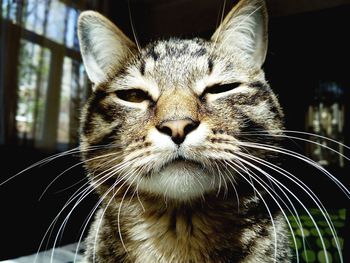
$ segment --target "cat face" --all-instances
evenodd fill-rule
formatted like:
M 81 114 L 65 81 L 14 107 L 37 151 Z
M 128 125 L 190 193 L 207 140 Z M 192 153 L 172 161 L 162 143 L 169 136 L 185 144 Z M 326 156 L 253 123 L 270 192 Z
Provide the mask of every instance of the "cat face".
M 246 0 L 240 2 L 227 16 L 210 40 L 196 39 L 172 39 L 154 42 L 143 48 L 139 48 L 108 20 L 95 12 L 84 12 L 79 19 L 79 35 L 85 67 L 90 79 L 94 84 L 94 91 L 83 112 L 81 142 L 87 169 L 96 186 L 107 184 L 112 187 L 123 185 L 150 194 L 163 196 L 177 200 L 191 200 L 210 192 L 216 192 L 224 189 L 236 179 L 237 171 L 231 164 L 239 161 L 237 154 L 244 152 L 244 134 L 259 131 L 278 133 L 282 127 L 282 112 L 275 96 L 267 84 L 261 67 L 264 61 L 267 47 L 267 16 L 264 2 L 257 0 Z

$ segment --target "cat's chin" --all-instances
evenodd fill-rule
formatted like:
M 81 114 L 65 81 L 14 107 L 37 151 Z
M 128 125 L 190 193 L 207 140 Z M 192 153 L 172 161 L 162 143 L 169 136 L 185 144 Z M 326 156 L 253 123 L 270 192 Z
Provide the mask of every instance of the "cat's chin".
M 214 179 L 213 174 L 210 174 L 208 170 L 202 167 L 202 165 L 198 163 L 181 159 L 176 160 L 162 167 L 158 172 L 152 173 L 152 175 L 145 177 L 138 183 L 139 190 L 169 198 L 181 201 L 187 201 L 200 198 L 206 193 L 216 190 L 219 186 L 218 181 Z

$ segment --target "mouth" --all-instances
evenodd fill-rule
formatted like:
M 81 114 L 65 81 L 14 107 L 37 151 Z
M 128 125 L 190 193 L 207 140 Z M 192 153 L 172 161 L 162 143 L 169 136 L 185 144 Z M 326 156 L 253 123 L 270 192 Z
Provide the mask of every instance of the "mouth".
M 177 156 L 176 158 L 171 161 L 171 162 L 182 161 L 186 161 L 184 162 L 188 161 L 186 162 L 190 161 L 182 156 Z
M 139 183 L 139 188 L 148 192 L 162 196 L 166 196 L 178 200 L 189 200 L 200 197 L 206 192 L 216 190 L 218 186 L 216 180 L 213 181 L 213 177 L 208 165 L 198 160 L 187 158 L 179 154 L 178 154 L 165 161 L 162 166 L 148 174 Z
M 205 169 L 204 165 L 201 162 L 183 157 L 183 156 L 178 155 L 177 157 L 164 164 L 162 168 L 164 169 L 165 168 L 174 166 L 179 167 L 181 166 L 183 168 L 194 168 L 199 169 L 197 168 L 204 169 Z

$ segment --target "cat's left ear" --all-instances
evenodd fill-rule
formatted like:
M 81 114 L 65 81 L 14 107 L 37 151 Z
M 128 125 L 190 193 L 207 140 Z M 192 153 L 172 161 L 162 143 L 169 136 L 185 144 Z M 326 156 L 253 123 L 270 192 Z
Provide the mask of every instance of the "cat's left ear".
M 78 34 L 82 56 L 82 57 L 86 71 L 89 78 L 95 85 L 106 81 L 111 73 L 116 71 L 121 67 L 124 60 L 129 56 L 135 53 L 137 49 L 135 44 L 118 28 L 109 20 L 105 17 L 98 13 L 93 11 L 85 11 L 79 16 L 78 27 Z
M 264 0 L 241 0 L 228 14 L 212 36 L 211 40 L 215 43 L 216 47 L 230 53 L 233 53 L 246 58 L 250 62 L 257 66 L 261 67 L 264 63 L 267 51 L 268 33 L 268 16 L 266 6 Z

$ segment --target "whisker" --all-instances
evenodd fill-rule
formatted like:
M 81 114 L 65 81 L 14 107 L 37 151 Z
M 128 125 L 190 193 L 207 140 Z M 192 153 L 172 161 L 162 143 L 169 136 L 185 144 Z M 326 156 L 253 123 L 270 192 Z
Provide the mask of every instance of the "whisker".
M 132 13 L 131 11 L 130 0 L 126 1 L 128 2 L 128 6 L 129 18 L 131 26 L 132 31 L 134 38 L 135 42 L 139 52 L 141 52 L 141 48 L 139 44 L 135 28 L 133 21 Z
M 53 259 L 54 252 L 58 239 L 58 234 L 61 233 L 63 234 L 65 227 L 68 221 L 76 207 L 93 191 L 94 191 L 95 187 L 91 186 L 89 191 L 86 195 L 85 191 L 83 192 L 81 197 L 77 200 L 73 207 L 68 214 L 61 225 L 56 236 L 53 247 L 51 257 L 53 261 Z M 100 203 L 99 203 L 95 206 L 97 210 L 97 206 L 98 207 Z M 110 176 L 109 175 L 105 181 L 108 180 Z M 100 198 L 101 202 L 102 202 L 103 198 Z M 114 174 L 115 173 L 110 174 L 113 176 Z M 116 184 L 118 182 L 117 180 Z M 102 181 L 101 185 L 103 183 Z M 87 191 L 89 189 L 88 187 Z
M 233 162 L 233 160 L 229 160 L 230 163 L 229 164 L 226 160 L 227 165 L 229 166 L 239 174 L 253 189 L 262 201 L 264 205 L 265 206 L 270 218 L 274 233 L 274 239 L 275 253 L 274 251 L 275 262 L 277 262 L 277 233 L 276 228 L 272 214 L 265 200 L 262 196 L 261 194 L 255 186 L 250 183 L 252 182 L 248 179 L 240 172 L 231 165 L 235 165 L 236 166 L 245 172 L 247 172 L 248 171 L 244 168 L 243 168 L 236 164 L 238 163 Z M 280 208 L 283 214 L 284 214 L 284 212 L 282 208 L 280 206 L 276 200 L 276 203 Z M 286 215 L 285 218 L 287 219 Z
M 350 150 L 350 146 L 349 146 L 338 141 L 329 137 L 323 136 L 322 135 L 308 132 L 293 130 L 269 130 L 269 132 L 265 131 L 244 132 L 242 132 L 238 133 L 244 135 L 258 135 L 275 136 L 279 136 L 285 133 L 298 134 L 310 136 L 322 139 L 333 143 L 343 147 L 349 150 Z M 271 132 L 276 132 L 281 134 L 271 134 Z M 300 137 L 296 137 L 295 139 L 300 139 Z M 314 142 L 310 140 L 310 142 L 314 143 Z
M 319 210 L 325 219 L 327 223 L 329 228 L 331 231 L 337 246 L 338 252 L 341 258 L 341 250 L 338 237 L 335 228 L 329 215 L 326 209 L 322 203 L 313 191 L 304 183 L 294 175 L 287 171 L 282 168 L 275 165 L 258 157 L 252 156 L 242 155 L 245 157 L 255 161 L 260 164 L 273 170 L 284 176 L 295 184 L 303 190 L 311 199 L 316 205 Z M 271 180 L 276 181 L 277 181 L 277 179 L 271 176 Z M 277 183 L 281 184 L 280 182 Z
M 248 172 L 253 174 L 255 176 L 255 180 L 258 180 L 271 190 L 280 200 L 287 209 L 292 216 L 294 220 L 298 226 L 301 232 L 302 236 L 304 250 L 306 250 L 305 236 L 303 227 L 298 213 L 292 201 L 291 200 L 282 188 L 278 185 L 277 186 L 278 188 L 282 193 L 285 197 L 292 208 L 292 210 L 289 206 L 280 196 L 273 187 L 272 182 L 268 176 L 268 178 L 270 185 L 262 180 L 257 174 L 248 168 L 246 168 Z M 293 239 L 295 247 L 295 248 L 297 248 L 296 241 L 294 237 Z M 298 263 L 299 261 L 298 254 L 297 249 L 296 249 L 297 261 Z M 294 235 L 294 233 L 292 230 L 291 234 Z
M 125 176 L 123 176 L 117 180 L 116 181 L 105 193 L 98 201 L 90 212 L 87 218 L 86 218 L 84 226 L 81 232 L 81 234 L 78 243 L 78 248 L 83 238 L 83 236 L 85 232 L 88 225 L 96 211 L 99 207 L 100 205 L 110 192 L 113 191 L 118 184 L 127 177 L 127 173 Z M 121 187 L 127 182 L 125 181 L 123 185 Z M 76 251 L 76 255 L 78 252 L 79 251 Z M 95 189 L 94 187 L 93 189 Z
M 29 170 L 39 166 L 44 165 L 57 159 L 66 156 L 89 151 L 93 151 L 101 149 L 108 147 L 108 148 L 115 147 L 120 147 L 120 145 L 95 145 L 97 146 L 93 146 L 87 147 L 88 148 L 82 150 L 80 145 L 77 147 L 66 151 L 51 155 L 31 165 L 12 176 L 0 183 L 0 187 L 12 180 L 18 176 L 28 171 Z
M 95 182 L 92 182 L 92 179 L 89 179 L 88 182 L 87 182 L 76 191 L 68 201 L 69 203 L 71 199 L 73 199 L 76 194 L 87 185 L 90 184 L 92 184 L 92 188 L 94 183 L 97 184 L 100 182 L 98 181 L 102 181 L 101 185 L 105 180 L 105 178 L 109 176 L 110 174 L 114 174 L 118 172 L 118 170 L 120 170 L 124 169 L 127 164 L 126 162 L 122 162 L 118 164 L 117 167 L 113 166 L 105 170 L 97 175 L 94 175 Z M 105 164 L 109 164 L 109 163 L 113 162 L 118 159 L 122 157 L 118 155 L 116 157 L 111 159 L 107 162 L 105 162 Z M 85 160 L 85 162 L 91 161 L 93 161 L 91 160 L 96 158 L 91 158 L 91 159 Z M 98 177 L 102 177 L 100 179 L 96 180 Z M 106 157 L 106 155 L 102 156 L 100 157 Z M 116 154 L 118 153 L 113 153 Z
M 210 58 L 214 50 L 217 43 L 219 37 L 222 30 L 222 27 L 219 27 L 218 30 L 219 30 L 217 35 L 216 35 L 215 39 L 213 43 L 213 45 L 209 54 L 209 56 Z M 222 9 L 221 12 L 220 21 L 218 25 L 216 25 L 217 28 L 220 23 L 221 25 L 224 19 L 224 15 L 226 6 L 226 0 L 224 0 L 223 3 Z
M 141 182 L 143 179 L 143 177 L 141 177 L 140 180 L 138 180 L 136 187 L 136 195 L 139 202 L 143 210 L 144 213 L 146 211 L 144 206 L 140 198 L 139 193 L 139 186 Z
M 240 201 L 239 197 L 238 192 L 235 186 L 235 182 L 237 185 L 237 183 L 233 175 L 231 174 L 230 173 L 228 169 L 226 164 L 221 160 L 218 161 L 223 165 L 224 165 L 224 167 L 226 171 L 225 173 L 224 171 L 225 176 L 227 177 L 231 184 L 234 191 L 237 202 L 237 206 L 238 212 L 237 210 L 238 214 L 240 210 Z
M 68 168 L 62 172 L 51 181 L 49 185 L 45 188 L 42 194 L 40 195 L 39 200 L 40 201 L 51 186 L 65 173 L 80 165 L 85 163 L 88 162 L 99 159 L 105 158 L 117 154 L 115 153 L 108 153 L 110 154 L 106 154 L 92 158 L 79 162 Z M 116 159 L 114 158 L 111 160 L 113 161 Z M 68 189 L 73 186 L 70 186 L 70 187 L 66 189 Z M 80 180 L 83 181 L 84 179 Z
M 50 229 L 53 229 L 58 219 L 62 213 L 74 200 L 75 199 L 79 198 L 69 213 L 66 217 L 59 230 L 58 233 L 62 231 L 64 228 L 64 224 L 67 222 L 71 215 L 74 210 L 79 204 L 83 200 L 91 193 L 95 190 L 96 185 L 98 182 L 100 186 L 102 184 L 106 181 L 117 172 L 125 168 L 126 164 L 123 162 L 120 164 L 116 166 L 118 167 L 112 167 L 102 172 L 101 174 L 106 173 L 106 171 L 113 169 L 111 168 L 115 169 L 109 172 L 101 178 L 96 181 L 94 187 L 94 185 L 90 180 L 91 185 L 79 194 L 80 189 L 83 189 L 84 186 L 80 187 L 72 197 L 68 200 L 64 206 L 57 215 L 53 221 L 50 225 L 43 238 L 41 244 L 40 242 L 39 251 L 42 246 L 44 240 L 48 233 Z M 54 243 L 53 251 L 52 249 L 52 255 L 53 255 L 57 241 L 57 236 Z M 98 177 L 99 175 L 95 176 Z
M 250 147 L 265 150 L 275 152 L 290 156 L 305 162 L 311 165 L 315 168 L 322 172 L 326 175 L 343 191 L 346 196 L 350 199 L 350 191 L 346 188 L 342 182 L 341 182 L 333 175 L 323 167 L 311 159 L 305 156 L 294 151 L 289 150 L 274 146 L 256 143 L 239 142 L 241 146 Z
M 123 180 L 124 180 L 124 181 L 120 187 L 113 193 L 113 195 L 107 204 L 105 209 L 103 210 L 100 221 L 99 220 L 98 226 L 96 232 L 94 244 L 94 248 L 93 259 L 95 262 L 95 256 L 97 239 L 99 230 L 102 222 L 103 217 L 107 209 L 111 202 L 117 194 L 122 187 L 127 183 L 127 180 L 124 179 L 126 179 L 135 175 L 135 171 L 132 171 L 132 170 L 127 173 L 123 175 L 121 179 L 119 179 L 119 182 Z M 129 189 L 137 177 L 136 176 L 129 185 L 125 193 L 126 196 L 126 193 Z M 109 190 L 107 194 L 106 192 L 100 200 L 100 204 L 102 202 L 104 198 L 108 195 L 110 191 Z M 124 244 L 124 243 L 121 236 L 121 242 Z M 127 254 L 127 250 L 125 249 L 125 245 L 123 245 L 124 248 Z M 112 190 L 113 192 L 115 189 L 115 187 L 113 187 Z M 142 157 L 143 156 L 138 156 L 138 158 Z M 96 211 L 97 207 L 97 205 L 95 208 Z M 129 160 L 126 162 L 130 162 Z M 81 240 L 80 238 L 79 243 Z M 91 219 L 90 217 L 89 221 Z
M 52 155 L 45 158 L 31 165 L 12 176 L 2 182 L 0 182 L 0 187 L 12 180 L 18 176 L 28 171 L 29 170 L 39 166 L 44 165 L 55 160 L 55 159 L 78 153 L 97 150 L 107 147 L 121 147 L 117 145 L 110 146 L 112 145 L 99 145 L 97 146 L 92 146 L 85 148 L 87 149 L 82 150 L 80 146 L 77 147 L 69 150 Z
M 138 178 L 136 176 L 131 183 L 130 183 L 123 196 L 119 207 L 117 217 L 117 221 L 118 231 L 121 242 L 122 245 L 126 253 L 128 254 L 128 251 L 125 245 L 122 235 L 121 231 L 120 218 L 121 210 L 123 203 L 124 200 L 127 194 L 127 193 L 135 180 Z
M 98 226 L 96 230 L 94 243 L 93 254 L 93 262 L 95 262 L 96 258 L 95 259 L 96 251 L 96 247 L 98 235 L 102 221 L 103 218 L 105 213 L 107 210 L 110 204 L 118 193 L 121 188 L 127 183 L 127 180 L 124 180 L 124 181 L 115 192 L 115 183 L 111 188 L 110 191 L 108 191 L 104 194 L 100 200 L 100 204 L 105 199 L 110 192 L 114 191 L 112 196 L 106 205 L 106 206 L 103 211 L 99 221 Z M 128 173 L 124 176 L 122 177 L 126 178 L 130 175 Z M 131 183 L 128 188 L 129 189 L 131 185 Z
M 283 194 L 287 201 L 287 202 L 279 195 L 273 186 L 273 185 L 270 178 L 265 175 L 269 181 L 270 185 L 262 179 L 254 172 L 250 169 L 248 169 L 249 171 L 255 175 L 255 179 L 260 181 L 263 184 L 269 189 L 271 190 L 287 209 L 293 218 L 294 222 L 296 223 L 298 227 L 301 232 L 302 239 L 304 251 L 307 249 L 304 229 L 298 213 L 297 210 L 292 201 L 288 196 L 286 192 L 278 185 L 276 185 L 279 191 Z M 295 237 L 293 237 L 293 242 L 295 247 L 295 251 L 297 259 L 297 263 L 299 260 L 299 256 Z M 291 235 L 295 236 L 293 230 L 291 230 Z M 305 254 L 306 260 L 307 262 L 307 254 Z M 289 221 L 289 218 L 285 219 Z M 289 205 L 287 203 L 288 201 Z
M 135 195 L 135 194 L 138 195 L 138 189 L 139 183 L 143 178 L 140 179 L 141 174 L 146 170 L 144 167 L 141 167 L 130 176 L 128 177 L 135 177 L 135 180 L 134 180 L 129 184 L 134 184 L 132 183 L 136 180 L 137 181 L 136 186 L 129 200 L 128 205 L 129 206 L 131 202 Z M 140 204 L 144 211 L 145 211 L 144 207 L 143 207 L 142 203 L 138 197 L 138 200 Z M 138 180 L 139 179 L 141 180 Z
M 4 181 L 0 183 L 0 187 L 1 186 L 12 180 L 16 177 L 20 175 L 29 170 L 41 165 L 49 162 L 57 158 L 71 154 L 76 153 L 78 148 L 80 147 L 76 147 L 76 148 L 60 153 L 47 157 L 31 165 L 17 173 Z
M 218 196 L 221 190 L 222 182 L 222 178 L 220 174 L 219 175 L 219 186 L 217 192 L 217 196 Z
M 306 212 L 314 225 L 317 232 L 320 238 L 321 243 L 325 254 L 326 260 L 326 262 L 329 262 L 328 256 L 325 244 L 322 235 L 318 226 L 313 217 L 306 207 L 295 194 L 293 194 L 290 190 L 277 180 L 274 178 L 270 176 L 271 180 L 272 180 L 283 188 L 290 194 L 294 197 L 303 208 Z M 265 176 L 269 177 L 269 176 L 265 171 L 253 164 L 237 156 L 234 157 L 238 159 L 238 160 L 246 164 L 265 175 Z
M 245 135 L 246 136 L 252 136 L 256 135 L 259 136 L 276 137 L 281 138 L 285 138 L 307 142 L 321 147 L 325 149 L 329 150 L 337 154 L 350 162 L 350 158 L 346 156 L 346 155 L 331 147 L 318 142 L 317 142 L 307 139 L 299 137 L 282 134 L 273 134 L 262 132 L 257 132 L 259 131 L 252 133 L 240 133 Z M 345 148 L 350 149 L 350 147 L 347 146 L 330 138 L 329 138 L 315 134 L 309 133 L 298 132 L 298 133 L 311 136 L 317 137 L 334 143 L 340 146 Z
M 99 230 L 102 223 L 102 218 L 103 220 L 104 215 L 110 204 L 115 197 L 118 193 L 121 188 L 127 183 L 127 180 L 125 180 L 124 179 L 128 178 L 130 175 L 135 173 L 133 171 L 129 171 L 127 174 L 123 175 L 123 179 L 124 181 L 114 193 L 108 202 L 105 208 L 102 212 L 102 214 L 98 223 L 98 226 L 96 230 L 94 245 L 93 252 L 93 262 L 95 262 L 96 248 L 97 241 L 98 235 Z M 115 185 L 117 184 L 114 184 L 113 187 L 111 187 L 110 191 L 106 192 L 100 199 L 99 204 L 106 198 L 109 193 L 115 190 Z M 135 179 L 130 183 L 130 184 L 126 191 L 126 193 L 131 186 Z M 96 210 L 98 206 L 96 206 L 95 209 Z M 122 238 L 121 241 L 122 242 L 123 242 Z M 128 253 L 126 249 L 126 253 Z M 94 210 L 93 214 L 95 212 Z M 124 195 L 126 194 L 125 192 Z
M 119 180 L 106 190 L 104 194 L 100 197 L 98 201 L 95 205 L 93 209 L 90 211 L 89 218 L 87 218 L 86 225 L 85 223 L 83 231 L 79 240 L 79 244 L 81 242 L 83 234 L 84 234 L 85 230 L 93 215 L 95 215 L 96 212 L 100 205 L 111 192 L 115 190 L 116 185 L 121 181 Z M 102 222 L 103 216 L 101 216 L 100 221 L 98 225 L 98 227 L 96 231 L 95 237 L 93 258 L 93 262 L 97 261 L 96 260 L 95 256 L 96 248 L 96 244 L 99 230 L 101 222 Z M 113 200 L 114 196 L 118 193 L 114 193 L 111 198 L 110 200 Z M 123 184 L 119 187 L 121 188 L 123 185 Z M 106 208 L 103 211 L 104 214 L 104 212 Z M 126 182 L 125 180 L 124 185 Z
M 95 213 L 98 208 L 105 198 L 110 192 L 114 190 L 115 186 L 117 185 L 123 180 L 127 177 L 127 175 L 123 175 L 122 177 L 117 179 L 116 181 L 105 193 L 98 201 L 90 212 L 87 218 L 86 218 L 84 226 L 81 232 L 81 234 L 78 243 L 77 249 L 78 249 L 82 240 L 83 236 L 85 232 L 89 222 L 90 222 L 92 217 Z M 118 172 L 120 172 L 120 168 L 119 171 L 113 171 L 110 173 L 111 175 L 112 176 Z M 109 175 L 105 181 L 109 179 L 110 176 Z M 92 189 L 94 190 L 96 186 L 93 186 Z M 76 249 L 76 256 L 78 252 Z M 126 182 L 127 181 L 124 181 L 124 185 Z M 100 186 L 103 182 L 99 184 Z M 123 186 L 122 184 L 121 188 Z

